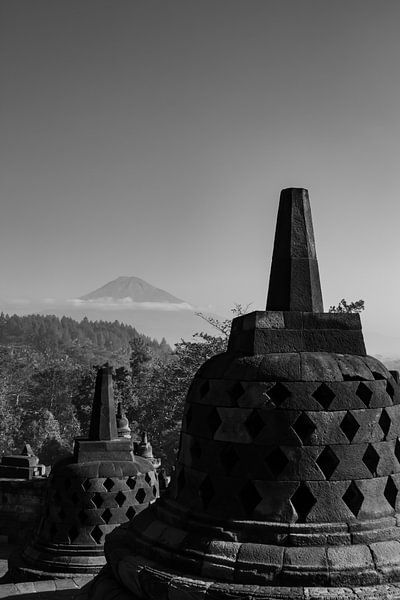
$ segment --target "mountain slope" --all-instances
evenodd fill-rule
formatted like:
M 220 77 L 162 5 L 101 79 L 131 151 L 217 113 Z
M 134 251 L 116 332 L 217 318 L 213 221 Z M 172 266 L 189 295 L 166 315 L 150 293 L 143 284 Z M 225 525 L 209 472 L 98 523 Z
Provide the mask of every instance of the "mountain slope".
M 131 276 L 121 276 L 116 279 L 93 291 L 81 297 L 80 300 L 89 301 L 94 301 L 103 299 L 122 300 L 127 298 L 134 302 L 142 303 L 145 302 L 170 303 L 179 304 L 185 302 L 162 289 L 156 287 L 137 277 Z

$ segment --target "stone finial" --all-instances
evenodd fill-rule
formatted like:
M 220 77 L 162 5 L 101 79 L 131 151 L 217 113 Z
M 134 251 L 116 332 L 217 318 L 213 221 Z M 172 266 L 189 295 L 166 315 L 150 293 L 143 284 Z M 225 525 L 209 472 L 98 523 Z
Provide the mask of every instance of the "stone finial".
M 119 437 L 131 438 L 131 430 L 128 419 L 123 408 L 121 400 L 117 405 L 117 411 L 116 415 L 117 425 L 117 432 Z
M 288 188 L 281 191 L 276 229 L 266 310 L 271 311 L 290 311 L 323 312 L 323 304 L 318 265 L 316 254 L 314 236 L 308 190 L 300 188 Z
M 35 456 L 30 444 L 25 442 L 23 448 L 21 452 L 21 456 Z
M 149 442 L 148 440 L 148 436 L 147 432 L 143 431 L 141 435 L 141 440 L 137 446 L 137 454 L 142 457 L 150 459 L 154 459 L 153 455 L 152 446 Z
M 89 434 L 89 440 L 111 440 L 118 439 L 117 425 L 112 383 L 112 367 L 106 364 L 98 370 L 96 380 Z

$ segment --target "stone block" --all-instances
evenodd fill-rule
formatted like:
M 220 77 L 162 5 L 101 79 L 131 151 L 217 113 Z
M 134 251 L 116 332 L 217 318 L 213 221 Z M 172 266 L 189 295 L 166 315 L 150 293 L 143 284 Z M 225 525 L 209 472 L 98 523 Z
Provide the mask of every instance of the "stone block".
M 282 583 L 289 585 L 297 582 L 300 586 L 301 582 L 307 581 L 307 584 L 322 585 L 328 585 L 329 581 L 329 570 L 325 547 L 305 547 L 301 548 L 285 548 L 283 567 L 281 578 Z
M 209 580 L 220 581 L 234 581 L 235 570 L 233 564 L 222 563 L 224 564 L 215 562 L 212 560 L 205 559 L 202 564 L 201 576 Z
M 312 353 L 308 352 L 302 352 L 299 356 L 301 363 L 301 372 L 299 378 L 302 381 L 319 381 L 317 382 L 343 381 L 342 373 L 339 367 L 336 355 L 325 352 Z
M 313 330 L 317 330 L 321 329 L 326 330 L 361 330 L 361 324 L 360 315 L 355 313 L 325 313 L 303 312 L 302 315 L 302 324 L 304 329 Z
M 262 572 L 275 573 L 279 572 L 282 569 L 284 549 L 282 546 L 277 546 L 265 544 L 249 543 L 242 543 L 237 556 L 237 565 L 236 567 L 238 571 L 251 569 Z
M 303 329 L 303 312 L 299 311 L 283 311 L 284 318 L 285 328 L 291 330 L 299 330 Z
M 290 381 L 297 381 L 301 379 L 301 355 L 297 352 L 285 354 L 273 353 L 266 356 L 261 359 L 257 376 L 257 380 L 262 381 L 279 381 L 283 382 Z
M 285 353 L 299 352 L 298 351 L 304 351 L 303 332 L 298 330 L 291 330 L 281 329 L 267 330 L 255 330 L 251 349 L 251 353 L 258 354 Z M 249 351 L 243 347 L 239 349 L 244 352 Z
M 176 577 L 169 582 L 168 600 L 204 600 L 207 589 L 211 586 L 211 581 L 191 580 L 187 578 Z
M 389 581 L 399 577 L 400 571 L 400 542 L 396 540 L 389 541 L 385 540 L 386 541 L 376 542 L 369 545 L 377 570 L 383 573 Z
M 362 333 L 361 331 L 353 330 L 316 329 L 314 330 L 303 330 L 301 351 L 310 352 L 322 352 L 337 353 L 352 354 L 360 356 L 365 355 L 366 351 Z
M 339 586 L 340 585 L 373 585 L 379 582 L 379 576 L 375 569 L 372 557 L 371 552 L 368 546 L 360 545 L 352 545 L 350 546 L 328 547 L 327 552 L 328 561 L 330 572 L 330 577 L 331 585 Z

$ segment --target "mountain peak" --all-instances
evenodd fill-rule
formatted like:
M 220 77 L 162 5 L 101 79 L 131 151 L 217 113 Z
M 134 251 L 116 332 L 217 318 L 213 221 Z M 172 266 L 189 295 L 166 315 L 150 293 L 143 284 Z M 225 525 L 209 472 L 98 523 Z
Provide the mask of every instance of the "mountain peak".
M 133 276 L 120 276 L 97 289 L 79 298 L 85 301 L 99 301 L 105 299 L 119 301 L 126 299 L 139 303 L 150 302 L 178 304 L 184 303 L 184 301 L 174 296 L 168 292 L 152 285 L 140 278 Z

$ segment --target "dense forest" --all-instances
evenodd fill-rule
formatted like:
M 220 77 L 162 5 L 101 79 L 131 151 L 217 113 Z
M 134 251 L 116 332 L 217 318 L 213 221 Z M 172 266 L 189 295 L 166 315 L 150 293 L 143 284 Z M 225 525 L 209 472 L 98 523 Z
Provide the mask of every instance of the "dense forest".
M 114 366 L 114 392 L 116 401 L 122 400 L 134 434 L 138 438 L 142 430 L 148 431 L 156 455 L 162 459 L 165 467 L 170 470 L 174 461 L 184 400 L 193 375 L 202 362 L 225 348 L 230 321 L 210 323 L 217 327 L 217 336 L 197 333 L 191 341 L 182 341 L 172 350 L 164 340 L 158 342 L 140 334 L 133 327 L 117 322 L 92 322 L 86 319 L 79 322 L 67 317 L 32 315 L 20 317 L 0 314 L 0 453 L 17 453 L 25 441 L 30 443 L 42 462 L 50 464 L 72 450 L 74 437 L 87 434 L 97 366 L 107 362 Z
M 140 338 L 156 355 L 169 354 L 171 350 L 164 338 L 160 342 L 138 333 L 134 327 L 119 322 L 91 321 L 86 318 L 79 322 L 71 318 L 65 316 L 61 318 L 51 315 L 41 315 L 37 314 L 24 316 L 13 315 L 11 316 L 0 313 L 0 345 L 26 345 L 40 352 L 49 352 L 64 353 L 72 358 L 78 357 L 80 361 L 91 363 L 110 361 L 122 361 L 129 356 L 129 346 L 132 341 Z
M 114 366 L 114 393 L 116 401 L 122 401 L 136 439 L 144 429 L 148 433 L 156 456 L 162 459 L 165 469 L 170 470 L 174 465 L 184 402 L 191 380 L 202 363 L 212 356 L 225 350 L 230 329 L 231 319 L 221 321 L 199 315 L 215 328 L 215 336 L 202 332 L 195 334 L 191 340 L 178 342 L 173 351 L 163 340 L 159 343 L 138 333 L 134 328 L 115 322 L 91 322 L 85 319 L 79 323 L 71 319 L 32 315 L 25 317 L 1 315 L 0 332 L 0 453 L 16 453 L 27 440 L 45 464 L 53 464 L 58 458 L 71 451 L 75 436 L 87 435 L 97 366 L 107 361 Z M 364 309 L 363 300 L 348 304 L 343 299 L 338 306 L 329 308 L 331 312 L 358 312 Z M 232 311 L 234 317 L 248 311 L 247 307 L 236 305 Z

